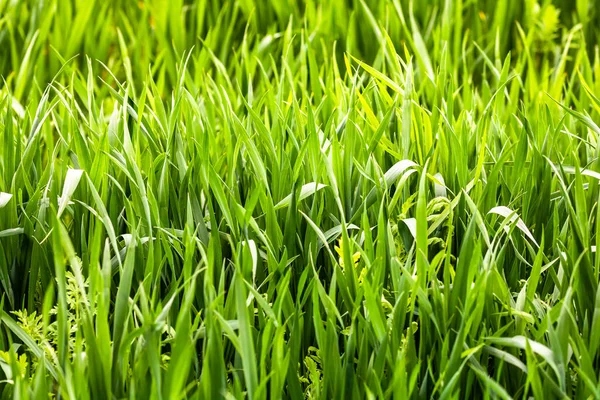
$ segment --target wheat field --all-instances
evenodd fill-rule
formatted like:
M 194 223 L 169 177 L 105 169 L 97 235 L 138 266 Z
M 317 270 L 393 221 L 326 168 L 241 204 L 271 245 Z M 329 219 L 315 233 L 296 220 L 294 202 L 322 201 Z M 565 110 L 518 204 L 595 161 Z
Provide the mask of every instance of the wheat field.
M 595 250 L 600 243 L 600 8 L 590 0 L 106 0 L 0 0 L 0 399 L 364 399 L 600 399 L 600 256 Z

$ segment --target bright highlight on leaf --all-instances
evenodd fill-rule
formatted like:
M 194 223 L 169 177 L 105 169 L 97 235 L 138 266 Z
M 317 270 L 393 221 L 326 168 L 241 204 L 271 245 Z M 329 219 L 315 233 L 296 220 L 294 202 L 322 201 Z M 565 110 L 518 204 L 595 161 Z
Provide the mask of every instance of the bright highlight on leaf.
M 66 175 L 62 193 L 59 199 L 59 206 L 57 214 L 60 217 L 66 208 L 70 204 L 70 200 L 78 185 L 84 171 L 83 170 L 69 169 Z
M 499 206 L 491 209 L 487 214 L 496 214 L 501 216 L 507 219 L 509 224 L 515 223 L 516 227 L 521 230 L 523 234 L 535 244 L 538 245 L 535 239 L 523 221 L 518 215 L 518 214 L 509 208 L 504 206 Z M 510 227 L 505 226 L 505 230 L 508 232 Z
M 319 184 L 312 182 L 302 186 L 298 200 L 299 201 L 303 200 L 324 188 L 328 186 L 324 184 Z M 275 206 L 275 209 L 279 209 L 287 207 L 291 204 L 293 194 L 289 194 Z
M 9 193 L 0 192 L 0 208 L 2 208 L 6 206 L 11 199 L 12 199 L 13 195 Z

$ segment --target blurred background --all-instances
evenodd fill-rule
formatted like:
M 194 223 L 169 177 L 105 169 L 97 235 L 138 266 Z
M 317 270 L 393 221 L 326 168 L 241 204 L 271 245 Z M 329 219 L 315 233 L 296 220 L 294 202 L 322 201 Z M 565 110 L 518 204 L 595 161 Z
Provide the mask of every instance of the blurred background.
M 537 1 L 533 0 L 326 0 L 229 0 L 140 0 L 132 7 L 133 1 L 61 0 L 0 0 L 0 74 L 15 98 L 22 103 L 32 84 L 42 90 L 67 60 L 85 69 L 85 55 L 108 66 L 118 79 L 126 79 L 125 63 L 129 63 L 133 81 L 139 85 L 150 72 L 160 88 L 169 91 L 176 80 L 176 64 L 188 49 L 195 48 L 190 61 L 190 70 L 214 68 L 214 63 L 207 63 L 214 56 L 227 69 L 241 58 L 233 49 L 257 49 L 276 60 L 287 50 L 282 46 L 284 33 L 304 37 L 289 48 L 292 57 L 300 46 L 310 46 L 324 52 L 336 52 L 339 69 L 344 70 L 343 54 L 347 52 L 371 64 L 381 49 L 381 26 L 385 29 L 399 54 L 416 53 L 420 69 L 437 68 L 443 57 L 442 49 L 446 48 L 453 62 L 484 65 L 484 58 L 470 44 L 474 37 L 482 51 L 503 59 L 509 52 L 522 49 L 525 40 L 535 52 L 529 61 L 539 64 L 560 59 L 562 41 L 573 40 L 572 48 L 585 46 L 590 53 L 596 54 L 599 33 L 593 29 L 600 23 L 594 1 L 582 0 Z M 570 38 L 562 32 L 573 29 L 585 33 Z

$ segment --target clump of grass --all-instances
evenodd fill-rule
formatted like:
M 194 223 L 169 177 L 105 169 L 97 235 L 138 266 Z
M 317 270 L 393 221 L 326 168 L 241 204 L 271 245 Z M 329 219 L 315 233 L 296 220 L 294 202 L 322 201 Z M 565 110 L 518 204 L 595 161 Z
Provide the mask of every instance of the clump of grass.
M 97 2 L 0 0 L 0 377 L 1 398 L 401 398 L 600 398 L 599 197 L 600 166 L 598 156 L 600 101 L 597 14 L 592 2 L 485 2 L 384 0 L 374 1 L 183 1 Z

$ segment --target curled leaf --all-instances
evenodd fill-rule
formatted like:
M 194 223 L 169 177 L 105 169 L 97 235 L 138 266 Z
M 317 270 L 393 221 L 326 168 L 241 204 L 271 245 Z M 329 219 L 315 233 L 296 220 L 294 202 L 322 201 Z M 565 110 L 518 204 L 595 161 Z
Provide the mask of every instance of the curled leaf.
M 59 199 L 59 203 L 58 216 L 60 217 L 66 208 L 69 204 L 70 199 L 79 184 L 81 178 L 84 170 L 74 169 L 69 169 L 66 176 L 61 197 Z
M 0 208 L 2 208 L 12 199 L 13 195 L 9 193 L 1 192 L 0 193 Z
M 324 184 L 317 184 L 316 182 L 312 182 L 306 184 L 302 186 L 300 193 L 299 200 L 300 201 L 306 198 L 320 190 L 328 186 Z M 284 208 L 290 205 L 292 198 L 293 194 L 289 194 L 275 206 L 275 209 L 279 209 Z
M 525 235 L 529 239 L 535 244 L 539 246 L 534 237 L 528 228 L 523 221 L 516 212 L 505 206 L 498 206 L 491 209 L 487 214 L 496 214 L 501 216 L 505 218 L 509 218 L 509 224 L 512 224 L 516 222 L 516 227 L 522 231 Z M 505 230 L 508 231 L 509 227 L 505 225 Z

